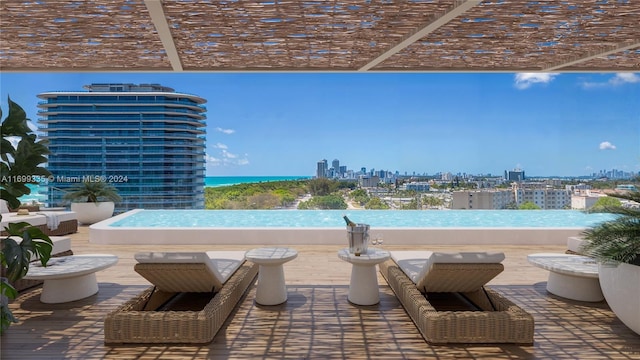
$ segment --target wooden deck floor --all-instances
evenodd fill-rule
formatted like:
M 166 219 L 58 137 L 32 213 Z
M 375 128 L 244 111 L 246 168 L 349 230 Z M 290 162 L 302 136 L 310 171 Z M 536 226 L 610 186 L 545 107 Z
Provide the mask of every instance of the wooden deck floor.
M 493 250 L 506 252 L 505 271 L 491 282 L 490 286 L 508 297 L 531 313 L 535 319 L 535 337 L 533 346 L 499 345 L 470 345 L 434 346 L 425 342 L 383 278 L 379 276 L 381 303 L 374 306 L 354 306 L 347 301 L 351 265 L 338 259 L 339 246 L 291 246 L 298 250 L 299 257 L 284 265 L 289 299 L 284 305 L 265 307 L 254 304 L 255 283 L 211 343 L 204 346 L 124 346 L 110 347 L 103 344 L 103 322 L 105 315 L 150 285 L 133 270 L 133 254 L 138 251 L 161 250 L 247 250 L 247 246 L 165 246 L 161 248 L 149 246 L 97 245 L 88 242 L 88 228 L 81 227 L 79 233 L 72 235 L 72 247 L 75 254 L 108 253 L 120 256 L 119 264 L 97 274 L 100 290 L 98 294 L 79 301 L 53 305 L 39 303 L 40 288 L 24 293 L 11 306 L 20 322 L 13 325 L 1 339 L 1 359 L 8 359 L 190 359 L 225 358 L 234 359 L 367 359 L 481 358 L 493 359 L 640 359 L 640 337 L 624 326 L 610 310 L 605 302 L 587 303 L 565 300 L 548 294 L 545 289 L 548 272 L 527 264 L 526 255 L 533 252 L 564 251 L 564 247 L 494 246 L 478 248 L 473 246 L 429 247 L 440 250 Z M 382 245 L 389 250 L 411 250 L 412 247 Z

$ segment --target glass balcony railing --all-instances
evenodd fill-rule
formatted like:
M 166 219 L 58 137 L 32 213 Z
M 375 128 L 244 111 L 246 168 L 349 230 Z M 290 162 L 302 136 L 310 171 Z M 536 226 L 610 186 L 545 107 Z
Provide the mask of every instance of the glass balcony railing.
M 200 105 L 193 101 L 188 99 L 184 99 L 158 98 L 154 101 L 146 99 L 115 97 L 100 97 L 102 98 L 94 97 L 90 98 L 82 96 L 79 97 L 75 97 L 73 100 L 66 98 L 49 98 L 48 101 L 40 101 L 36 104 L 41 108 L 51 106 L 70 105 L 87 104 L 85 105 L 94 104 L 140 104 L 144 105 L 149 104 L 169 104 L 184 105 L 202 111 L 207 111 L 207 109 L 204 105 Z
M 138 131 L 120 131 L 116 129 L 110 130 L 91 131 L 85 130 L 76 131 L 64 130 L 47 131 L 46 135 L 42 138 L 71 137 L 69 138 L 80 137 L 107 138 L 129 137 L 130 138 L 160 137 L 187 138 L 197 138 L 197 135 L 205 133 L 199 130 L 191 129 L 191 131 L 183 131 L 186 129 L 170 129 L 166 128 L 159 131 L 155 131 L 143 130 L 142 132 Z

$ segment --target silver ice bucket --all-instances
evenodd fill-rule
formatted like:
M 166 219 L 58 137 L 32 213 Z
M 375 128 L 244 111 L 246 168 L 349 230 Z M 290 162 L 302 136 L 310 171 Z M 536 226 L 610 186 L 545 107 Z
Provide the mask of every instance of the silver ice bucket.
M 355 226 L 347 226 L 347 234 L 349 245 L 349 252 L 358 255 L 362 254 L 367 252 L 369 240 L 369 230 L 370 226 L 367 224 L 360 224 L 360 223 Z

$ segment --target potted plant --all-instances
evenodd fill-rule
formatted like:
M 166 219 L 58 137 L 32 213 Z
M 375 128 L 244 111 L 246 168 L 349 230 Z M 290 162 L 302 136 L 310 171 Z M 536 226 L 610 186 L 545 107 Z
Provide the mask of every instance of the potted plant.
M 95 181 L 85 181 L 76 184 L 71 187 L 64 196 L 64 199 L 71 201 L 71 210 L 77 214 L 78 222 L 87 225 L 101 221 L 112 216 L 115 208 L 115 203 L 122 200 L 116 188 L 104 181 Z M 99 177 L 95 177 L 94 179 L 99 179 Z
M 48 161 L 46 157 L 49 151 L 44 140 L 37 140 L 36 136 L 28 126 L 26 115 L 23 109 L 8 98 L 9 114 L 0 125 L 0 197 L 0 201 L 6 201 L 8 207 L 16 208 L 20 206 L 19 196 L 30 194 L 31 190 L 25 184 L 36 184 L 38 178 L 50 176 L 49 171 L 40 166 Z M 9 301 L 17 296 L 17 292 L 12 284 L 26 275 L 33 255 L 39 256 L 40 261 L 44 266 L 48 262 L 52 249 L 52 242 L 40 229 L 25 222 L 9 223 L 4 230 L 7 235 L 3 235 L 0 239 L 0 261 L 2 269 L 2 276 L 0 280 L 0 335 L 12 324 L 17 321 L 8 306 Z M 0 109 L 0 117 L 3 115 Z
M 583 247 L 585 253 L 597 259 L 599 264 L 599 278 L 601 287 L 606 300 L 612 310 L 623 323 L 636 333 L 640 334 L 640 207 L 604 206 L 600 211 L 616 214 L 616 218 L 602 223 L 583 232 L 583 236 L 586 241 Z M 640 192 L 636 191 L 624 194 L 611 194 L 612 197 L 629 200 L 640 204 Z

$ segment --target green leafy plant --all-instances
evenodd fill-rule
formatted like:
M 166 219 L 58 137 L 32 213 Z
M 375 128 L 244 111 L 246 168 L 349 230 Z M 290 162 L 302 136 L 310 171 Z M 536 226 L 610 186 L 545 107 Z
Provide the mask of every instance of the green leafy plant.
M 96 203 L 106 201 L 112 201 L 115 203 L 120 202 L 122 199 L 118 193 L 117 189 L 110 184 L 102 181 L 87 181 L 78 183 L 69 188 L 63 198 L 73 202 L 91 202 Z
M 594 204 L 591 209 L 593 211 L 601 211 L 607 207 L 617 207 L 621 206 L 621 204 L 620 200 L 614 197 L 607 196 L 603 196 L 598 199 Z
M 32 256 L 37 255 L 42 265 L 45 266 L 50 258 L 52 249 L 52 240 L 38 228 L 26 222 L 9 223 L 5 230 L 8 235 L 2 239 L 2 251 L 0 256 L 2 261 L 3 271 L 3 275 L 8 281 L 2 280 L 0 283 L 1 292 L 3 297 L 1 309 L 0 334 L 4 333 L 11 323 L 17 322 L 8 306 L 8 299 L 15 299 L 18 294 L 14 287 L 11 284 L 25 276 L 28 271 Z M 21 241 L 15 241 L 19 237 Z
M 603 262 L 619 262 L 637 265 L 640 265 L 640 208 L 636 207 L 610 206 L 605 206 L 595 211 L 611 213 L 616 215 L 615 219 L 601 223 L 584 231 L 583 236 L 587 241 L 583 249 L 585 253 Z M 630 200 L 640 204 L 640 191 L 635 191 L 624 194 L 613 194 L 608 196 L 622 199 Z
M 518 208 L 518 209 L 523 210 L 540 210 L 540 207 L 534 203 L 529 201 L 522 203 Z
M 6 201 L 9 207 L 16 208 L 20 206 L 19 196 L 30 194 L 31 190 L 25 184 L 36 184 L 39 178 L 50 176 L 50 172 L 41 166 L 46 163 L 49 152 L 46 140 L 38 140 L 36 136 L 28 126 L 28 120 L 23 109 L 8 98 L 9 113 L 0 126 L 0 199 Z M 51 255 L 52 245 L 50 238 L 39 229 L 25 222 L 9 224 L 4 230 L 7 235 L 3 235 L 0 239 L 1 244 L 0 259 L 2 270 L 2 278 L 0 282 L 0 334 L 4 333 L 11 323 L 17 322 L 8 305 L 9 299 L 15 299 L 17 292 L 11 283 L 20 279 L 27 274 L 32 256 L 37 255 L 43 265 L 46 265 Z M 0 118 L 2 113 L 0 108 Z

